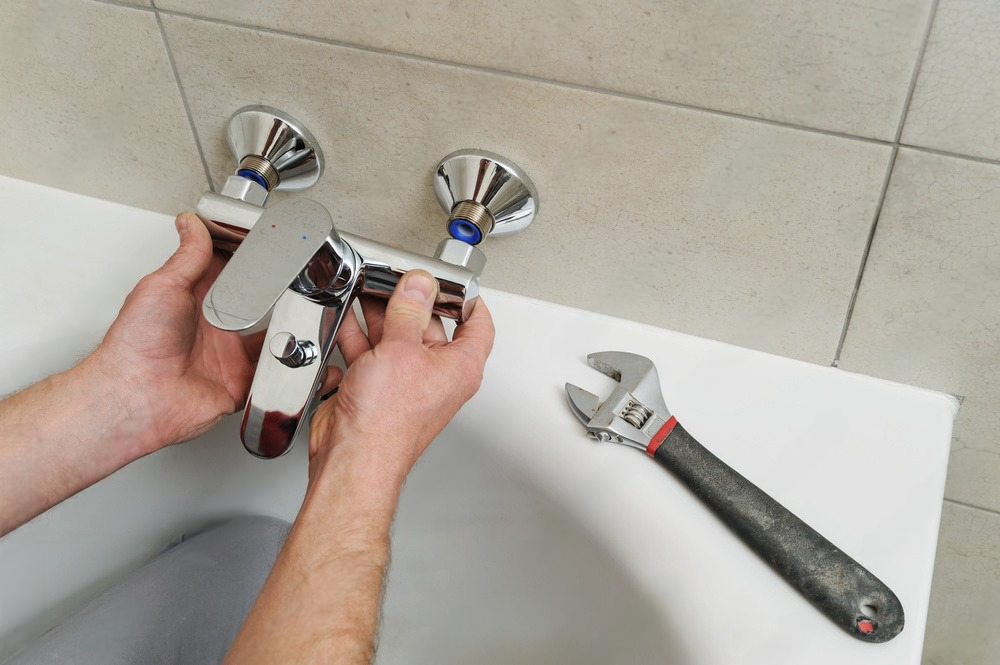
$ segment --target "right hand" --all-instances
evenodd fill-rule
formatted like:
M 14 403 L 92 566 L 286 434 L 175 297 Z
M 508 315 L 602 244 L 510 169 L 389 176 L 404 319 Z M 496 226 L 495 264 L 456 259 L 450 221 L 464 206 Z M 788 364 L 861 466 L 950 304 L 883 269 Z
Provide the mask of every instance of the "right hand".
M 480 386 L 487 358 L 492 348 L 495 333 L 492 318 L 482 299 L 477 301 L 468 321 L 458 326 L 450 343 L 439 319 L 431 314 L 438 287 L 436 280 L 424 271 L 414 270 L 403 276 L 387 304 L 365 299 L 362 304 L 369 335 L 365 335 L 352 311 L 344 321 L 337 339 L 348 368 L 336 394 L 319 407 L 312 421 L 310 440 L 310 483 L 331 460 L 350 456 L 378 466 L 379 475 L 401 483 L 420 455 Z

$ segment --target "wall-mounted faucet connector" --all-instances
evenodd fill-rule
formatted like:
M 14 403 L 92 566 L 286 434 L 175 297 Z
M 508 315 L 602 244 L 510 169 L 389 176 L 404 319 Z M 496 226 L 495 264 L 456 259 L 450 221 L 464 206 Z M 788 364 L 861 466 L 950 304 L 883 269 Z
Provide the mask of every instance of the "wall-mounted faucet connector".
M 299 191 L 314 185 L 323 173 L 324 158 L 316 140 L 304 126 L 289 115 L 270 107 L 255 105 L 239 109 L 230 120 L 227 131 L 227 138 L 230 149 L 239 165 L 235 175 L 251 180 L 267 190 Z
M 435 171 L 434 188 L 439 202 L 448 214 L 447 230 L 451 237 L 471 245 L 477 245 L 488 236 L 499 236 L 521 231 L 531 224 L 538 210 L 538 195 L 533 183 L 517 165 L 501 156 L 487 151 L 466 149 L 451 153 L 441 161 Z

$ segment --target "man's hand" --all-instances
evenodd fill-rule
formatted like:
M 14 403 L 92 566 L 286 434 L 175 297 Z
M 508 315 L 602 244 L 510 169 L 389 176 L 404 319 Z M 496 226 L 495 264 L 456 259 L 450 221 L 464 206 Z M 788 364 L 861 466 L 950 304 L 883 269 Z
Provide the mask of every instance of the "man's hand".
M 404 276 L 386 307 L 372 301 L 362 302 L 369 332 L 366 337 L 355 318 L 345 320 L 337 340 L 349 367 L 337 393 L 319 408 L 313 420 L 310 439 L 309 485 L 302 507 L 276 563 L 226 659 L 226 663 L 371 663 L 384 573 L 388 560 L 389 532 L 403 480 L 420 454 L 478 388 L 494 336 L 492 319 L 482 300 L 478 301 L 469 320 L 457 327 L 453 342 L 448 342 L 440 321 L 430 315 L 437 285 L 427 273 L 413 271 Z
M 448 341 L 441 321 L 431 315 L 438 284 L 426 271 L 412 271 L 403 277 L 388 304 L 366 299 L 361 302 L 369 332 L 366 337 L 352 311 L 347 315 L 338 336 L 338 344 L 349 368 L 336 394 L 319 408 L 313 420 L 310 441 L 311 467 L 318 472 L 333 448 L 340 454 L 358 451 L 379 460 L 385 475 L 402 480 L 426 447 L 479 388 L 486 360 L 493 346 L 494 330 L 489 311 L 481 300 L 477 301 L 468 321 L 456 328 L 453 342 Z
M 187 213 L 177 216 L 176 224 L 180 238 L 180 246 L 172 257 L 159 269 L 141 280 L 127 298 L 118 316 L 98 348 L 88 360 L 119 386 L 120 406 L 137 423 L 155 436 L 148 444 L 151 449 L 192 439 L 208 430 L 225 415 L 232 413 L 244 406 L 260 347 L 260 337 L 248 338 L 214 328 L 202 316 L 201 305 L 206 293 L 225 265 L 225 257 L 214 253 L 210 233 L 197 216 Z

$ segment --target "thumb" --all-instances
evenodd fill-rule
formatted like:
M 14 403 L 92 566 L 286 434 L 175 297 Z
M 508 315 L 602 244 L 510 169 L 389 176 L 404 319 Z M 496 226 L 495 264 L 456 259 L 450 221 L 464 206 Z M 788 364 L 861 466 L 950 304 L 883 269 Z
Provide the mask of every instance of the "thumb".
M 408 341 L 421 343 L 424 332 L 428 327 L 431 320 L 433 306 L 438 290 L 437 282 L 428 272 L 421 270 L 411 270 L 402 277 L 389 300 L 386 310 L 383 328 L 382 340 Z
M 186 287 L 190 288 L 205 275 L 213 255 L 211 235 L 201 220 L 196 215 L 189 213 L 182 213 L 176 218 L 175 223 L 180 239 L 179 247 L 158 272 L 169 274 L 174 276 Z

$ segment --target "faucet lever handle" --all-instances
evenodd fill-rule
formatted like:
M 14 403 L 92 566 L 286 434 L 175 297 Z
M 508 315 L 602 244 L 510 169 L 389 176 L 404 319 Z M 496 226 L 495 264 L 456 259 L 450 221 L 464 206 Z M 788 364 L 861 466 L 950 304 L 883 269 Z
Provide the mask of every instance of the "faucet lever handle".
M 203 307 L 204 316 L 212 325 L 224 330 L 248 333 L 261 329 L 276 302 L 316 255 L 331 242 L 339 249 L 339 241 L 330 214 L 324 206 L 310 199 L 299 198 L 278 204 L 266 209 L 241 244 L 206 295 Z

